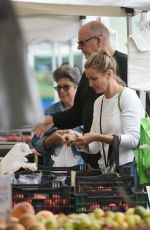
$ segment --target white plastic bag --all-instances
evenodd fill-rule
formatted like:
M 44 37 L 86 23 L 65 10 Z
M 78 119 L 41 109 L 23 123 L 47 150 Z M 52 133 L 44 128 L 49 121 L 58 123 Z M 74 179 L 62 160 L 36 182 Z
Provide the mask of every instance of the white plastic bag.
M 81 156 L 79 155 L 73 154 L 71 147 L 72 146 L 63 145 L 63 146 L 58 156 L 52 155 L 52 159 L 54 162 L 53 167 L 70 167 L 76 165 L 78 165 L 80 160 L 81 160 Z
M 28 163 L 28 159 L 24 156 L 31 154 L 31 151 L 28 144 L 21 142 L 20 143 L 16 143 L 12 148 L 1 161 L 0 164 L 0 174 L 12 173 L 17 171 L 18 170 L 22 167 L 23 168 L 27 168 L 34 171 L 35 170 L 37 170 L 36 164 L 34 163 Z

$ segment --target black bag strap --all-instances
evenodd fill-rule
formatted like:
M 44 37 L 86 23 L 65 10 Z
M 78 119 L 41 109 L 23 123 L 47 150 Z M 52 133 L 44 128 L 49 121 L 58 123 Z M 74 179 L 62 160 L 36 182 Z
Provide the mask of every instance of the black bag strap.
M 118 171 L 119 165 L 119 150 L 120 140 L 118 136 L 117 135 L 113 135 L 113 141 L 111 145 L 109 145 L 108 156 L 108 165 L 111 167 L 115 165 L 116 166 L 116 170 Z
M 106 160 L 106 155 L 103 141 L 102 144 L 102 146 L 104 161 L 106 167 L 108 167 L 109 165 L 110 168 L 114 166 L 115 164 L 117 170 L 119 166 L 119 151 L 120 139 L 117 135 L 113 135 L 113 140 L 111 145 L 109 145 L 108 156 Z M 101 104 L 100 113 L 100 131 L 102 135 L 102 114 L 103 102 L 104 96 L 103 96 Z M 119 107 L 120 103 L 120 99 L 122 92 L 121 90 L 118 96 L 118 106 L 120 111 L 122 111 L 120 105 Z

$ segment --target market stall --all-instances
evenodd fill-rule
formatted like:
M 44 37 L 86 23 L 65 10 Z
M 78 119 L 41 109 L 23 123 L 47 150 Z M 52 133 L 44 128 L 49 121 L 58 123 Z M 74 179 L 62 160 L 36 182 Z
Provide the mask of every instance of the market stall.
M 136 229 L 145 228 L 149 227 L 149 219 L 150 213 L 144 209 L 147 207 L 147 193 L 137 194 L 133 192 L 133 178 L 124 172 L 123 175 L 108 175 L 104 178 L 100 171 L 93 170 L 86 168 L 80 168 L 58 169 L 53 169 L 46 171 L 39 170 L 33 173 L 29 172 L 17 172 L 15 175 L 12 194 L 13 194 L 13 204 L 24 202 L 31 203 L 32 207 L 28 213 L 32 214 L 35 225 L 41 221 L 39 229 L 53 229 L 59 229 L 63 227 L 65 229 L 120 229 L 123 222 L 124 229 L 129 229 L 133 227 Z M 37 14 L 41 16 L 43 15 L 56 14 L 62 15 L 67 14 L 75 16 L 81 13 L 85 15 L 115 15 L 127 16 L 129 20 L 135 14 L 140 11 L 150 10 L 150 1 L 145 1 L 127 2 L 118 1 L 114 4 L 108 1 L 104 1 L 82 2 L 78 3 L 63 1 L 63 3 L 50 1 L 49 0 L 40 2 L 41 1 L 12 1 L 17 10 L 18 15 L 28 16 L 31 17 L 31 12 L 35 19 Z M 34 211 L 38 212 L 45 209 L 53 218 L 47 217 L 47 220 L 40 218 L 35 220 Z M 20 224 L 25 226 L 21 228 L 36 229 L 31 227 L 23 225 L 20 218 L 21 216 L 16 216 L 13 212 L 12 216 L 18 218 L 14 220 L 16 225 Z M 80 213 L 90 213 L 96 209 L 94 216 L 86 214 L 80 215 Z M 110 216 L 108 211 L 114 211 L 110 219 Z M 99 222 L 100 217 L 105 217 L 102 222 Z M 70 216 L 65 216 L 73 212 L 77 213 Z M 10 229 L 5 227 L 6 223 L 3 223 L 4 225 L 3 229 Z M 60 213 L 67 213 L 65 215 L 59 216 Z M 134 207 L 139 205 L 143 207 L 138 208 Z M 130 212 L 131 217 L 127 218 L 127 217 Z M 27 183 L 23 183 L 25 178 Z M 115 215 L 115 211 L 119 215 Z M 53 214 L 59 214 L 55 216 L 55 218 Z
M 145 70 L 146 68 L 135 70 L 135 68 L 131 59 L 133 59 L 133 50 L 131 47 L 132 42 L 129 41 L 136 39 L 139 35 L 132 35 L 132 18 L 137 14 L 141 14 L 141 23 L 148 21 L 147 13 L 150 9 L 150 0 L 140 1 L 141 0 L 133 1 L 119 1 L 115 2 L 110 0 L 106 1 L 73 1 L 56 1 L 48 0 L 42 1 L 34 0 L 30 1 L 12 0 L 12 2 L 21 22 L 21 25 L 28 44 L 32 44 L 42 42 L 54 43 L 52 42 L 71 43 L 72 38 L 76 37 L 79 28 L 81 23 L 81 18 L 87 16 L 112 16 L 127 17 L 127 34 L 131 36 L 128 41 L 129 64 L 128 79 L 128 86 L 135 89 L 143 91 L 139 93 L 145 107 L 146 102 L 145 92 L 146 90 L 147 94 L 148 104 L 150 95 L 149 96 L 150 85 L 148 75 L 148 71 Z M 135 58 L 137 53 L 140 61 L 140 56 L 144 56 L 147 58 L 149 48 L 149 44 L 142 47 L 136 46 L 136 53 L 134 56 Z M 149 28 L 146 26 L 142 26 L 139 24 L 141 31 L 141 37 L 143 32 L 145 35 L 143 39 L 149 40 Z M 141 44 L 145 44 L 144 40 Z M 28 26 L 30 23 L 30 27 Z M 137 45 L 135 42 L 135 46 Z
M 27 16 L 48 15 L 80 15 L 91 16 L 89 15 L 96 16 L 126 16 L 126 10 L 123 8 L 130 8 L 134 10 L 134 12 L 144 10 L 149 10 L 150 8 L 150 4 L 149 0 L 142 0 L 144 1 L 138 0 L 133 1 L 129 0 L 125 1 L 119 0 L 115 2 L 112 0 L 91 1 L 87 0 L 80 0 L 73 1 L 75 0 L 70 0 L 69 2 L 66 0 L 61 1 L 59 0 L 27 0 L 29 1 L 23 0 L 12 0 L 12 1 L 14 5 L 18 10 L 18 14 L 21 16 Z
M 1 68 L 0 81 L 1 82 L 0 87 L 1 97 L 3 101 L 0 105 L 0 111 L 6 115 L 1 117 L 0 122 L 0 126 L 2 129 L 17 128 L 22 125 L 30 125 L 38 121 L 39 121 L 42 110 L 35 84 L 35 79 L 30 77 L 32 73 L 27 66 L 25 56 L 25 45 L 23 44 L 21 31 L 17 23 L 18 20 L 21 20 L 24 27 L 20 28 L 23 30 L 28 42 L 35 41 L 54 40 L 60 38 L 63 42 L 75 36 L 80 25 L 80 16 L 93 15 L 122 16 L 127 17 L 127 27 L 130 33 L 131 22 L 132 16 L 140 12 L 148 11 L 150 7 L 149 1 L 136 1 L 132 2 L 128 1 L 118 1 L 114 3 L 114 1 L 96 1 L 92 2 L 86 1 L 74 2 L 62 1 L 21 1 L 11 1 L 12 5 L 16 10 L 18 16 L 16 21 L 14 15 L 10 13 L 11 7 L 5 0 L 2 5 L 4 8 L 3 15 L 9 18 L 7 27 L 2 26 L 1 49 L 1 64 L 4 68 Z M 144 79 L 141 80 L 148 86 L 147 81 L 148 78 Z M 61 23 L 58 31 L 58 22 L 61 18 Z M 43 20 L 44 21 L 41 26 L 39 22 Z M 18 86 L 16 91 L 16 81 Z M 63 28 L 64 32 L 59 30 Z M 48 24 L 52 24 L 49 28 Z M 61 32 L 61 36 L 57 33 Z M 9 78 L 10 74 L 13 78 Z M 43 29 L 43 24 L 46 26 Z M 134 76 L 130 75 L 131 79 Z M 9 98 L 11 98 L 11 104 L 9 99 Z M 10 68 L 7 68 L 8 64 Z M 66 26 L 67 30 L 64 29 Z M 21 43 L 17 42 L 20 40 Z M 24 19 L 26 23 L 23 22 Z M 53 26 L 56 22 L 57 24 Z M 5 40 L 5 45 L 3 45 Z M 139 85 L 138 88 L 140 90 Z

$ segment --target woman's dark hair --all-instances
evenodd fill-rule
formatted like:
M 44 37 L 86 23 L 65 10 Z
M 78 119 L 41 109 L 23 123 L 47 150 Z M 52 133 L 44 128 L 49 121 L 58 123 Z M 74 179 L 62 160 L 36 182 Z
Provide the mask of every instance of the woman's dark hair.
M 63 65 L 56 69 L 53 73 L 53 77 L 56 82 L 60 79 L 63 78 L 67 78 L 75 84 L 78 85 L 79 82 L 81 78 L 81 73 L 78 67 L 73 67 L 67 64 L 63 64 Z

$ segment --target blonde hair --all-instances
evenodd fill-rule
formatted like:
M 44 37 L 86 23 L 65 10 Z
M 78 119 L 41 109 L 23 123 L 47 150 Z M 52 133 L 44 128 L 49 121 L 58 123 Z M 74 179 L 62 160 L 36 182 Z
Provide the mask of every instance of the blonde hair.
M 94 53 L 91 55 L 89 57 L 85 63 L 84 68 L 85 66 L 85 69 L 92 67 L 93 68 L 101 72 L 101 73 L 105 73 L 107 70 L 111 69 L 114 73 L 115 74 L 116 74 L 117 66 L 115 59 L 107 52 L 104 50 L 102 50 L 98 53 Z
M 120 77 L 116 75 L 117 69 L 117 63 L 115 59 L 106 51 L 105 50 L 101 50 L 99 53 L 95 53 L 91 54 L 85 63 L 85 66 L 84 64 L 85 69 L 91 68 L 91 67 L 102 73 L 106 73 L 107 71 L 107 70 L 111 69 L 113 72 L 115 76 L 114 77 L 118 84 L 124 86 L 125 88 L 126 84 Z
M 115 78 L 118 84 L 124 87 L 126 87 L 126 83 L 118 76 L 115 76 Z

